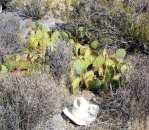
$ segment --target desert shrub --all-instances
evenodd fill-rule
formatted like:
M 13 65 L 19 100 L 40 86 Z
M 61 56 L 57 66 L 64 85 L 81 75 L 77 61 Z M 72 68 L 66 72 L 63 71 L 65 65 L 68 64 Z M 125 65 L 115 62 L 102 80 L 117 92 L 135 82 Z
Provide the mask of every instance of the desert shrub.
M 31 17 L 35 19 L 39 19 L 47 13 L 49 13 L 49 12 L 56 17 L 59 17 L 64 18 L 68 17 L 69 13 L 73 8 L 73 4 L 74 5 L 80 0 L 23 0 L 25 1 L 21 0 L 13 0 L 10 4 L 11 8 L 14 9 L 20 10 L 20 12 L 26 16 L 27 16 Z
M 67 75 L 70 70 L 71 62 L 73 55 L 73 46 L 69 41 L 68 34 L 64 32 L 60 31 L 56 31 L 52 34 L 51 38 L 51 42 L 55 43 L 54 48 L 53 46 L 53 50 L 52 48 L 48 48 L 46 54 L 46 63 L 49 64 L 51 69 L 50 69 L 52 73 L 58 77 L 61 77 L 63 75 Z
M 19 17 L 13 15 L 8 13 L 7 15 L 3 14 L 0 15 L 0 51 L 1 55 L 14 53 L 14 52 L 18 51 L 21 47 L 21 43 L 20 45 L 19 40 L 18 34 L 20 30 L 19 25 L 20 25 L 19 20 L 20 20 Z
M 96 95 L 96 103 L 99 104 L 100 110 L 100 114 L 98 119 L 96 120 L 99 120 L 99 127 L 101 125 L 100 121 L 103 122 L 103 125 L 111 126 L 111 128 L 116 129 L 122 129 L 130 127 L 130 129 L 136 129 L 132 127 L 134 124 L 136 128 L 137 129 L 136 125 L 142 125 L 141 122 L 143 122 L 143 126 L 142 129 L 146 130 L 146 122 L 149 115 L 149 110 L 147 106 L 149 105 L 149 99 L 148 101 L 149 95 L 149 84 L 148 80 L 149 74 L 148 66 L 149 68 L 148 56 L 146 56 L 135 54 L 135 55 L 126 57 L 128 58 L 126 59 L 133 64 L 135 65 L 134 70 L 130 75 L 131 78 L 128 78 L 127 83 L 126 80 L 122 83 L 120 88 L 115 93 L 112 98 L 107 98 L 107 96 L 97 97 Z M 134 123 L 135 120 L 141 121 L 137 123 L 139 124 L 135 124 Z M 130 124 L 127 123 L 129 122 Z
M 68 17 L 69 13 L 73 8 L 73 5 L 77 3 L 79 0 L 46 0 L 48 1 L 48 5 L 49 9 L 54 15 L 56 17 L 60 17 L 64 19 Z
M 148 66 L 149 68 L 148 56 L 138 55 L 136 56 L 131 56 L 130 59 L 135 65 L 136 66 L 134 71 L 131 75 L 131 78 L 127 81 L 129 82 L 124 82 L 124 85 L 126 89 L 126 91 L 130 92 L 130 99 L 133 99 L 133 103 L 131 104 L 130 102 L 130 107 L 128 107 L 130 110 L 131 117 L 142 119 L 146 119 L 146 118 L 149 114 L 149 109 L 147 107 L 149 103 L 149 99 L 148 101 L 149 95 L 148 97 L 149 89 L 149 84 L 148 79 L 149 75 Z M 127 99 L 126 100 L 127 102 Z
M 26 77 L 18 78 L 13 75 L 11 75 L 7 78 L 4 79 L 0 81 L 0 111 L 0 122 L 0 129 L 5 130 L 31 130 L 38 126 L 39 122 L 45 122 L 50 119 L 53 115 L 59 111 L 60 111 L 61 104 L 63 99 L 63 94 L 60 87 L 58 87 L 58 86 L 54 79 L 49 75 L 45 73 L 41 74 L 37 74 L 37 73 L 31 77 Z
M 24 0 L 26 1 L 22 0 L 16 0 L 12 1 L 10 5 L 11 5 L 11 7 L 19 11 L 21 16 L 33 18 L 31 19 L 40 19 L 47 13 L 48 9 L 47 4 L 47 0 Z
M 98 0 L 80 0 L 79 2 L 74 5 L 73 9 L 69 14 L 67 20 L 68 24 L 65 25 L 64 29 L 70 31 L 75 37 L 78 41 L 89 44 L 93 41 L 96 40 L 103 46 L 108 45 L 115 45 L 119 47 L 123 47 L 127 49 L 132 51 L 135 48 L 142 50 L 148 45 L 148 29 L 147 29 L 149 25 L 147 21 L 148 13 L 148 2 L 146 1 L 142 2 L 137 0 L 131 1 L 119 1 L 115 0 L 111 1 L 102 0 L 104 1 Z M 82 36 L 84 37 L 80 37 L 80 33 L 78 33 L 78 29 L 80 32 L 80 28 L 84 28 L 83 33 L 85 31 L 87 35 Z
M 0 3 L 2 6 L 2 10 L 8 9 L 9 8 L 9 4 L 14 0 L 1 0 Z

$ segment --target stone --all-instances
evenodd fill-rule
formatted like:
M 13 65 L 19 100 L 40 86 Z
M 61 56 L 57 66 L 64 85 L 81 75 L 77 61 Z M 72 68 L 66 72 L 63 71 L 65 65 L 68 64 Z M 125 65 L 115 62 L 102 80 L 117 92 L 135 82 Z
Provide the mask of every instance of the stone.
M 2 13 L 2 5 L 0 3 L 0 13 Z

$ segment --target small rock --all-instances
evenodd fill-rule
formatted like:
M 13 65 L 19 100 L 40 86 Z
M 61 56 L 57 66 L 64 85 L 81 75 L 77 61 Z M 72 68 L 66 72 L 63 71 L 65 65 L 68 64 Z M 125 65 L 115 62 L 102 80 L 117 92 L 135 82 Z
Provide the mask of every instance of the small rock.
M 0 13 L 2 13 L 2 5 L 0 3 Z

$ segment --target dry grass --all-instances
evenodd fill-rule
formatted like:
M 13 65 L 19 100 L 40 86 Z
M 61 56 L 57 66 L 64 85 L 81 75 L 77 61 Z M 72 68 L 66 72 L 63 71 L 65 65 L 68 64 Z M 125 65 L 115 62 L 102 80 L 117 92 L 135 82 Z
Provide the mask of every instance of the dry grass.
M 31 77 L 27 77 L 17 78 L 13 76 L 9 76 L 9 77 L 5 79 L 0 81 L 0 129 L 3 130 L 32 130 L 38 126 L 40 122 L 44 123 L 48 120 L 56 113 L 60 111 L 60 107 L 61 107 L 64 95 L 63 94 L 60 87 L 58 87 L 58 85 L 50 75 L 43 73 L 45 74 L 37 74 Z
M 12 9 L 13 10 L 17 10 L 19 12 L 20 16 L 26 17 L 27 18 L 31 18 L 35 20 L 41 19 L 48 11 L 48 5 L 47 0 L 13 0 L 10 4 L 10 5 Z

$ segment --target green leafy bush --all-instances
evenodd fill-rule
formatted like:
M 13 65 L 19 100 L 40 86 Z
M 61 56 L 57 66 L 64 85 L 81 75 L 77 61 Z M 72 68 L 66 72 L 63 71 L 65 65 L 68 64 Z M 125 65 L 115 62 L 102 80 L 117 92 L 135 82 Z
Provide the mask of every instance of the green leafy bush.
M 75 54 L 76 54 L 75 58 L 73 61 L 72 69 L 71 70 L 72 90 L 72 92 L 75 92 L 76 89 L 80 87 L 84 87 L 90 90 L 94 90 L 97 91 L 103 89 L 107 90 L 111 89 L 116 89 L 116 87 L 118 87 L 121 80 L 122 75 L 126 70 L 130 68 L 129 64 L 123 60 L 126 55 L 126 51 L 123 49 L 118 49 L 114 51 L 111 53 L 106 49 L 102 50 L 99 54 L 99 51 L 98 53 L 93 50 L 88 46 L 84 46 L 78 43 L 76 46 L 76 50 Z

